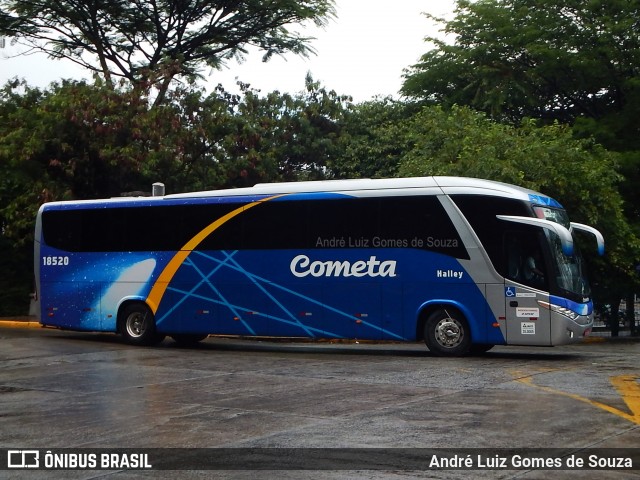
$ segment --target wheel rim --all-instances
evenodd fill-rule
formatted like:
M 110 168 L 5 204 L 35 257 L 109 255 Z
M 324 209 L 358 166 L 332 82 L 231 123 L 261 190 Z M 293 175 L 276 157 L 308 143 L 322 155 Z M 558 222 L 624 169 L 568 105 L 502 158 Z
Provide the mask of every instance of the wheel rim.
M 146 314 L 135 312 L 128 316 L 126 322 L 126 329 L 129 336 L 133 338 L 138 338 L 144 335 L 147 328 L 146 323 Z
M 458 320 L 448 317 L 440 320 L 437 324 L 435 330 L 435 338 L 439 345 L 445 348 L 454 348 L 459 345 L 460 345 L 464 338 L 465 334 L 462 324 Z

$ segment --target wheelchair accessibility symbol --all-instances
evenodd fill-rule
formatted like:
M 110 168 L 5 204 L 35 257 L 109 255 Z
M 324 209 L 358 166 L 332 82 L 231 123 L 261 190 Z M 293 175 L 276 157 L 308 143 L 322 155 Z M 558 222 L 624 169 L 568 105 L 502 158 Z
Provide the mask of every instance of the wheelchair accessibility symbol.
M 508 297 L 515 297 L 516 295 L 516 287 L 505 287 L 505 296 Z

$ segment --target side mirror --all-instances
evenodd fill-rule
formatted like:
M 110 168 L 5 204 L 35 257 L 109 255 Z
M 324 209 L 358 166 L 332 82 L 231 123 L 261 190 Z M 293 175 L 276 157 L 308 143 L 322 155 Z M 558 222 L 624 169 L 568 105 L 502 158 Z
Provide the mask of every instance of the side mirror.
M 578 223 L 570 222 L 571 232 L 575 231 L 574 230 L 586 232 L 594 235 L 597 243 L 598 253 L 600 256 L 604 255 L 604 239 L 601 233 L 596 229 L 590 226 Z

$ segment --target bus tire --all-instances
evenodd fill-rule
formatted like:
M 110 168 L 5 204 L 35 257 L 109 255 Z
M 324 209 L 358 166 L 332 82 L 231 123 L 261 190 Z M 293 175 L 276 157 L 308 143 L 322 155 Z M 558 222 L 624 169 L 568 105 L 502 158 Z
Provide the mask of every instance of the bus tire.
M 434 355 L 441 356 L 462 356 L 469 353 L 471 346 L 471 340 L 470 331 L 466 319 L 457 310 L 450 308 L 441 308 L 432 313 L 428 318 L 425 324 L 424 335 L 424 339 L 427 346 Z
M 208 334 L 170 334 L 171 338 L 181 347 L 189 347 L 193 346 L 197 344 L 208 337 Z
M 120 318 L 120 326 L 119 330 L 126 343 L 133 345 L 144 346 L 149 346 L 159 343 L 164 339 L 164 335 L 157 333 L 154 315 L 146 304 L 140 303 L 132 303 L 123 308 Z

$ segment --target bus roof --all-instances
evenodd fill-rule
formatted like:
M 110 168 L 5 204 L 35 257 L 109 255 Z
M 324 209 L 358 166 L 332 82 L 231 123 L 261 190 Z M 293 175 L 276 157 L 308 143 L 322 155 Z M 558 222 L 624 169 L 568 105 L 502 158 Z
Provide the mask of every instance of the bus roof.
M 168 195 L 164 198 L 185 198 L 229 196 L 269 195 L 299 193 L 316 193 L 325 192 L 353 194 L 375 191 L 383 195 L 385 191 L 390 195 L 399 194 L 404 190 L 409 194 L 414 190 L 435 190 L 435 193 L 489 193 L 500 196 L 528 199 L 529 194 L 542 195 L 537 192 L 513 185 L 489 180 L 463 177 L 431 176 L 423 177 L 372 179 L 357 179 L 314 181 L 267 183 L 258 184 L 253 187 L 195 192 Z
M 172 200 L 183 201 L 221 197 L 245 197 L 285 194 L 324 193 L 335 193 L 358 197 L 437 194 L 481 194 L 518 199 L 561 208 L 559 203 L 546 195 L 521 187 L 501 182 L 467 177 L 430 176 L 424 177 L 374 179 L 357 179 L 268 183 L 258 184 L 252 187 L 191 192 L 154 197 L 123 197 L 65 202 L 53 202 L 46 204 L 49 208 L 57 204 L 68 206 L 72 204 L 89 206 L 94 205 L 117 204 L 128 207 L 134 204 L 149 205 Z

